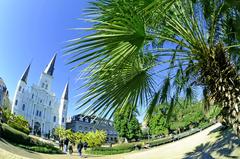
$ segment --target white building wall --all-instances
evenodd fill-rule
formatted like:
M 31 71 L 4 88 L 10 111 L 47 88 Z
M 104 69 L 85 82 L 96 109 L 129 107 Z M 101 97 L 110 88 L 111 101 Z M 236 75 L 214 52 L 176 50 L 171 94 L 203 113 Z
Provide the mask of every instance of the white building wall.
M 49 131 L 51 135 L 53 130 L 54 129 L 60 126 L 66 127 L 67 108 L 68 102 L 65 100 L 58 100 L 55 95 L 52 91 L 51 89 L 52 83 L 53 78 L 50 76 L 44 73 L 42 73 L 40 80 L 38 85 L 35 85 L 35 84 L 30 87 L 28 87 L 26 83 L 20 80 L 15 91 L 15 93 L 12 106 L 12 113 L 24 116 L 27 121 L 28 119 L 28 121 L 30 125 L 34 130 L 34 127 L 37 122 L 40 124 L 41 130 L 41 134 L 44 135 L 49 133 Z M 60 119 L 61 121 L 63 116 L 64 117 L 64 121 L 63 123 L 59 123 Z M 65 106 L 66 109 L 64 109 L 64 104 Z

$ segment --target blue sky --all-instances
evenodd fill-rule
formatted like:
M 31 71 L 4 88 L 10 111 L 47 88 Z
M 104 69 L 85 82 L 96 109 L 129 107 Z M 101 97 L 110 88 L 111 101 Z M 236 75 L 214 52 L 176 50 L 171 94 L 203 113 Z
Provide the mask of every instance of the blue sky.
M 82 17 L 83 9 L 88 6 L 88 1 L 84 0 L 40 0 L 36 1 L 30 0 L 2 0 L 0 3 L 0 75 L 5 81 L 10 93 L 10 97 L 12 100 L 17 83 L 28 64 L 32 61 L 32 65 L 29 76 L 28 81 L 29 84 L 38 83 L 41 73 L 49 62 L 54 53 L 58 53 L 55 69 L 54 76 L 53 89 L 56 93 L 57 97 L 60 97 L 64 88 L 65 83 L 70 79 L 70 98 L 71 102 L 69 106 L 69 116 L 80 112 L 75 110 L 75 103 L 77 93 L 76 88 L 80 85 L 76 83 L 77 71 L 69 72 L 70 66 L 66 66 L 66 59 L 62 53 L 65 43 L 68 40 L 82 36 L 82 33 L 77 31 L 71 30 L 71 28 L 83 27 L 87 27 L 89 24 L 76 19 Z

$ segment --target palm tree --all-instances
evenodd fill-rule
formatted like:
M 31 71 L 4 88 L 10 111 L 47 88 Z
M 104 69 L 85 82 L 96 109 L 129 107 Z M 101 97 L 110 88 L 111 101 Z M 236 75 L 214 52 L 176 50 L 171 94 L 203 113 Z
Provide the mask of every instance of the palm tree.
M 82 38 L 74 39 L 68 46 L 66 53 L 69 58 L 69 64 L 74 64 L 73 68 L 78 68 L 83 65 L 87 67 L 83 71 L 83 76 L 86 82 L 83 86 L 89 90 L 80 98 L 81 107 L 88 106 L 85 113 L 96 114 L 106 117 L 110 117 L 116 110 L 124 107 L 129 103 L 133 106 L 143 106 L 147 105 L 147 109 L 146 119 L 150 118 L 153 111 L 159 104 L 168 102 L 171 105 L 167 115 L 170 115 L 174 106 L 180 98 L 185 97 L 186 102 L 190 103 L 197 92 L 197 87 L 200 87 L 203 91 L 206 109 L 208 109 L 211 103 L 218 103 L 222 109 L 221 114 L 223 123 L 232 127 L 236 133 L 240 136 L 240 93 L 239 56 L 238 33 L 232 24 L 239 19 L 239 8 L 232 5 L 226 0 L 214 0 L 209 2 L 198 0 L 141 0 L 137 1 L 131 0 L 96 0 L 86 12 L 86 15 L 91 17 L 92 27 L 88 29 L 88 35 Z

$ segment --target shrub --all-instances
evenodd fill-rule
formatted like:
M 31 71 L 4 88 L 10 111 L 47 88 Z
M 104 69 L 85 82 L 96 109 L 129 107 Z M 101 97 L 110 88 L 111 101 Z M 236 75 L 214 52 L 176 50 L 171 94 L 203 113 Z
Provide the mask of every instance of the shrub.
M 140 147 L 143 145 L 140 143 L 125 143 L 127 144 L 122 144 L 112 147 L 96 147 L 89 150 L 87 150 L 87 154 L 88 153 L 96 155 L 111 155 L 125 153 L 133 151 L 137 148 L 135 147 Z
M 2 132 L 3 138 L 16 145 L 26 149 L 38 152 L 49 153 L 60 153 L 60 150 L 53 145 L 48 143 L 43 142 L 35 138 L 33 138 L 24 133 L 17 130 L 11 127 L 6 124 L 1 124 L 3 125 L 0 125 L 2 128 Z
M 159 139 L 147 142 L 148 145 L 149 143 L 149 147 L 153 147 L 158 146 L 163 144 L 168 143 L 172 141 L 172 137 L 168 137 L 160 139 Z
M 11 127 L 6 124 L 2 124 L 3 136 L 3 138 L 11 142 L 19 144 L 28 145 L 29 145 L 31 138 L 26 134 L 15 129 Z
M 3 111 L 3 115 L 4 121 L 5 122 L 10 126 L 13 127 L 13 128 L 25 133 L 28 134 L 30 133 L 29 126 L 29 124 L 27 120 L 22 116 L 17 116 L 11 113 L 12 112 L 8 109 L 4 109 Z
M 24 127 L 20 124 L 13 121 L 14 122 L 8 122 L 8 125 L 13 128 L 22 132 L 28 135 L 30 132 L 29 128 Z
M 50 146 L 52 147 L 46 146 L 30 146 L 20 145 L 16 145 L 22 148 L 36 152 L 51 154 L 60 154 L 62 153 L 61 150 L 57 149 L 59 148 L 54 147 Z

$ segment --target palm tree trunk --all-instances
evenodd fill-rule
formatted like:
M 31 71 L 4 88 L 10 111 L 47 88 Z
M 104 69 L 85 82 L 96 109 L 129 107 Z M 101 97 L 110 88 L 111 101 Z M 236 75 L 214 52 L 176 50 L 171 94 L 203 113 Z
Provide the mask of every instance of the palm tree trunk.
M 224 49 L 222 44 L 218 44 L 215 48 L 210 51 L 211 56 L 208 56 L 203 62 L 204 64 L 202 68 L 201 77 L 200 81 L 206 87 L 208 92 L 208 97 L 209 95 L 211 100 L 212 98 L 216 104 L 217 102 L 222 108 L 220 115 L 221 117 L 221 122 L 225 125 L 232 127 L 235 133 L 240 137 L 240 111 L 239 113 L 240 107 L 240 77 L 234 64 L 230 63 L 229 55 Z

